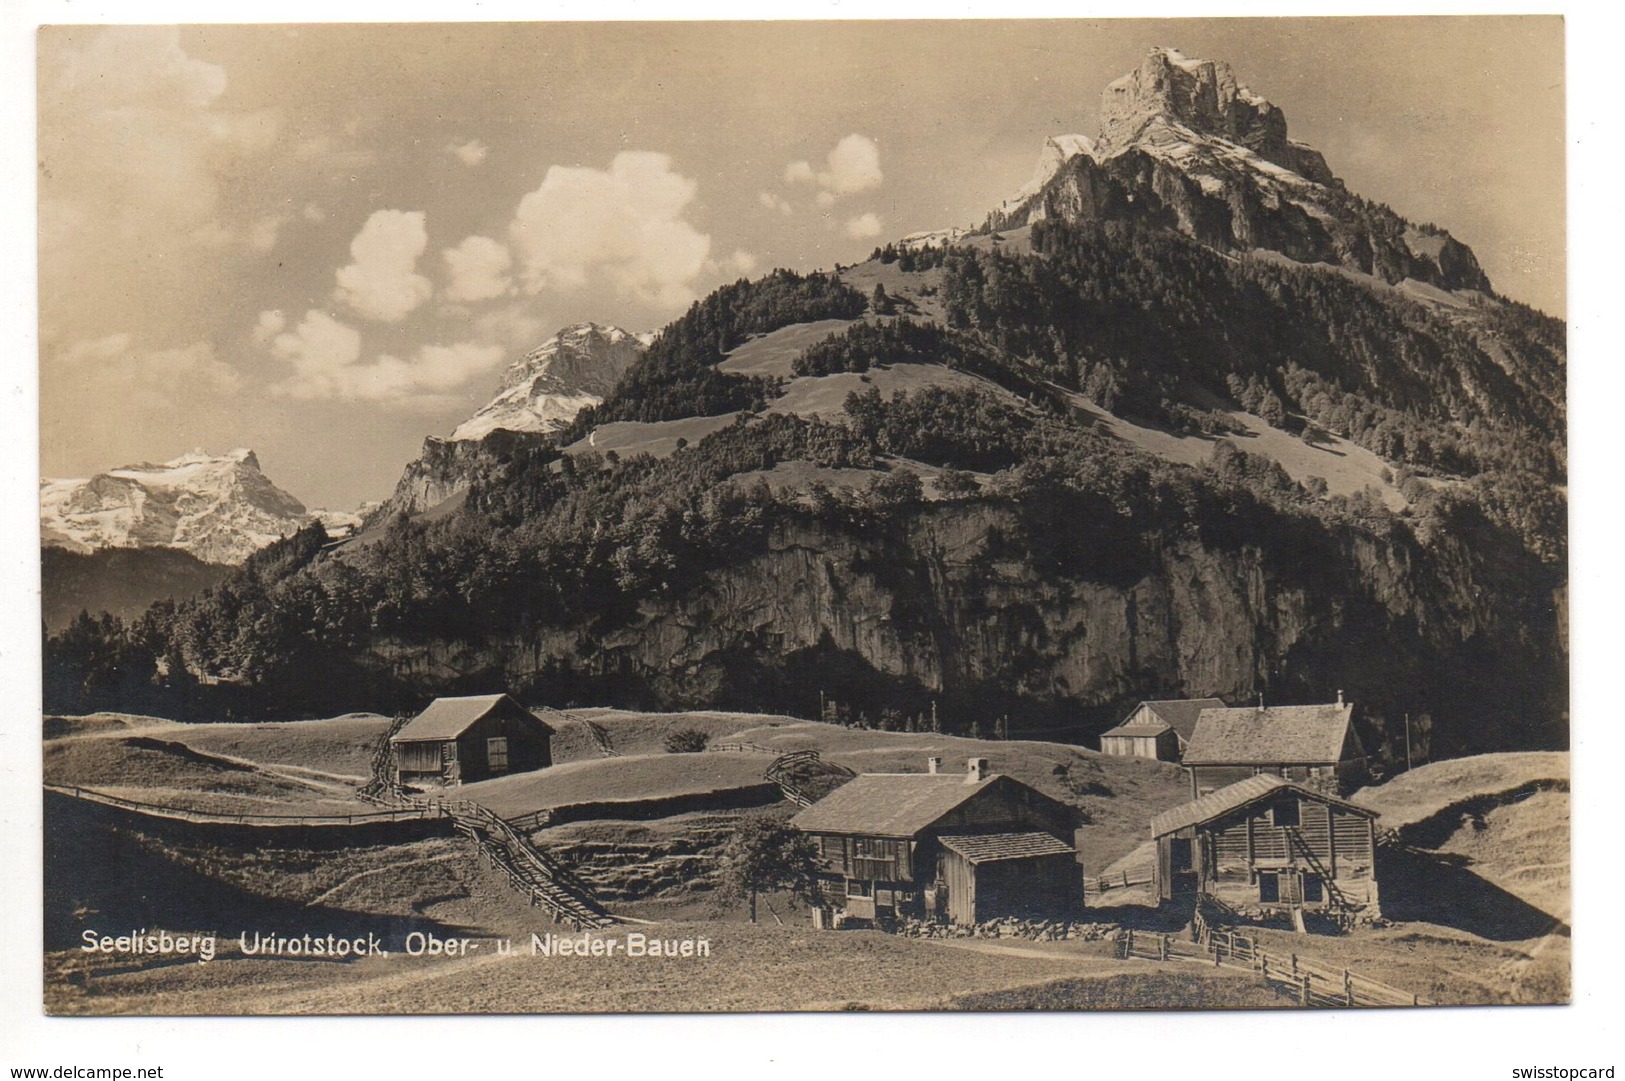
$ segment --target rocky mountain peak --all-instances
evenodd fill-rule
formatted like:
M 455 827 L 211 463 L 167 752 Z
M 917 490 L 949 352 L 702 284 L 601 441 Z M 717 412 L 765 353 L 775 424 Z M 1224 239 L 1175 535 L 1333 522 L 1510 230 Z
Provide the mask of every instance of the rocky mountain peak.
M 649 340 L 617 327 L 585 322 L 563 327 L 548 340 L 510 365 L 493 400 L 453 431 L 452 440 L 477 440 L 498 429 L 522 432 L 550 432 L 565 427 L 581 409 L 598 404 L 641 355 Z
M 1331 184 L 1335 181 L 1321 154 L 1289 139 L 1286 116 L 1277 106 L 1238 82 L 1228 62 L 1189 58 L 1174 48 L 1152 47 L 1140 66 L 1109 84 L 1103 92 L 1100 107 L 1100 135 L 1096 143 L 1097 156 L 1104 159 L 1138 144 L 1194 136 L 1223 138 L 1316 183 Z
M 254 451 L 241 447 L 218 456 L 199 449 L 162 463 L 137 463 L 79 479 L 43 480 L 41 484 L 41 542 L 82 552 L 105 548 L 176 547 L 210 563 L 239 563 L 256 550 L 304 526 L 310 519 L 302 503 L 265 477 Z

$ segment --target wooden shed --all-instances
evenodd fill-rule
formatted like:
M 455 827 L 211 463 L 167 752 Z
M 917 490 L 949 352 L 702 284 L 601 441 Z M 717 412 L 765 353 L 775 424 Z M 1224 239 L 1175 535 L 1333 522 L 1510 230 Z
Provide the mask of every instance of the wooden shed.
M 506 694 L 438 698 L 391 737 L 396 784 L 404 786 L 440 786 L 467 783 L 517 772 L 532 771 L 550 766 L 553 729 Z
M 1175 762 L 1180 760 L 1194 731 L 1199 716 L 1203 710 L 1211 708 L 1224 709 L 1224 703 L 1215 697 L 1189 700 L 1150 700 L 1142 702 L 1118 725 L 1101 735 L 1101 751 L 1108 755 L 1140 757 Z
M 1268 773 L 1244 779 L 1156 816 L 1151 828 L 1158 852 L 1153 876 L 1155 895 L 1161 900 L 1207 895 L 1234 908 L 1337 909 L 1377 914 L 1378 895 L 1375 868 L 1375 811 Z
M 942 773 L 939 759 L 931 759 L 928 773 L 859 775 L 796 816 L 790 824 L 810 835 L 816 845 L 823 919 L 884 921 L 904 916 L 943 918 L 958 924 L 971 924 L 1005 916 L 1069 915 L 1082 905 L 1082 880 L 1071 838 L 1078 823 L 1075 810 L 1012 778 L 987 772 L 987 759 L 972 758 L 964 773 Z
M 1270 773 L 1342 796 L 1363 785 L 1367 777 L 1366 756 L 1352 722 L 1353 704 L 1344 702 L 1340 693 L 1336 704 L 1233 708 L 1202 709 L 1182 760 L 1191 780 L 1191 795 L 1195 799 L 1253 775 Z

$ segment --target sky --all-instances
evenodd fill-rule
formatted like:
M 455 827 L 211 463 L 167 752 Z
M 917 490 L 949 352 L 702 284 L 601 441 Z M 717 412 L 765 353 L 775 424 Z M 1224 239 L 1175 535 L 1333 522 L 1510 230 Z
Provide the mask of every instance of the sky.
M 268 477 L 312 507 L 348 508 L 387 496 L 426 436 L 445 436 L 493 395 L 505 367 L 567 323 L 590 319 L 639 331 L 656 329 L 720 283 L 784 266 L 805 270 L 858 261 L 877 245 L 917 230 L 973 224 L 1028 177 L 1046 135 L 1095 131 L 1099 91 L 1157 44 L 1232 63 L 1239 79 L 1283 108 L 1293 137 L 1315 145 L 1354 192 L 1450 230 L 1473 248 L 1499 291 L 1558 315 L 1564 314 L 1563 36 L 1556 17 L 1268 20 L 306 25 L 44 28 L 37 39 L 41 474 L 73 477 L 202 449 L 255 448 Z

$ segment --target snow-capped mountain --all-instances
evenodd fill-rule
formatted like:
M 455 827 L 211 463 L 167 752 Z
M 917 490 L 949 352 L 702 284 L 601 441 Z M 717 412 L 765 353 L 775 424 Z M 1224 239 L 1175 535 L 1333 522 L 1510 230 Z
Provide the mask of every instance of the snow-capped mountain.
M 600 403 L 605 395 L 640 356 L 650 340 L 615 327 L 608 327 L 589 322 L 572 325 L 559 330 L 552 338 L 510 366 L 494 399 L 453 432 L 452 440 L 478 440 L 498 429 L 522 432 L 551 432 L 565 427 L 580 410 Z
M 236 449 L 217 457 L 198 450 L 161 464 L 140 463 L 100 473 L 87 479 L 45 479 L 40 484 L 42 544 L 84 553 L 105 548 L 169 547 L 185 550 L 207 563 L 238 564 L 254 551 L 299 529 L 311 520 L 301 502 L 266 479 L 252 450 Z
M 1396 283 L 1407 277 L 1446 289 L 1489 290 L 1489 283 L 1470 249 L 1439 228 L 1409 222 L 1387 208 L 1349 193 L 1317 150 L 1289 138 L 1281 109 L 1239 83 L 1227 63 L 1189 58 L 1174 49 L 1153 48 L 1138 68 L 1109 84 L 1102 95 L 1099 137 L 1057 136 L 1046 142 L 1033 179 L 989 216 L 988 229 L 1012 229 L 1053 216 L 1067 221 L 1128 219 L 1158 221 L 1217 249 L 1234 251 L 1271 250 L 1300 262 L 1338 265 Z

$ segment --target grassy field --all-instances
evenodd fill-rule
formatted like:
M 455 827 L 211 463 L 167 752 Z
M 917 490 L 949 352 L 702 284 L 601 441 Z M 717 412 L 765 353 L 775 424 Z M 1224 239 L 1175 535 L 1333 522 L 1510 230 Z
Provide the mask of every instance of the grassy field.
M 569 762 L 547 769 L 464 785 L 455 790 L 455 796 L 482 804 L 502 817 L 516 817 L 544 808 L 603 800 L 632 800 L 724 791 L 763 783 L 763 772 L 773 759 L 765 755 L 725 753 L 674 754 L 661 753 Z
M 786 379 L 793 377 L 792 365 L 795 358 L 816 342 L 844 331 L 858 320 L 828 319 L 811 322 L 792 324 L 752 339 L 734 349 L 723 362 L 717 365 L 717 371 L 744 376 L 768 376 Z
M 1549 783 L 1567 788 L 1570 772 L 1568 752 L 1521 752 L 1480 755 L 1428 764 L 1402 774 L 1384 784 L 1362 789 L 1353 798 L 1358 802 L 1381 812 L 1383 827 L 1398 828 L 1427 819 L 1465 800 L 1511 792 L 1536 783 Z

